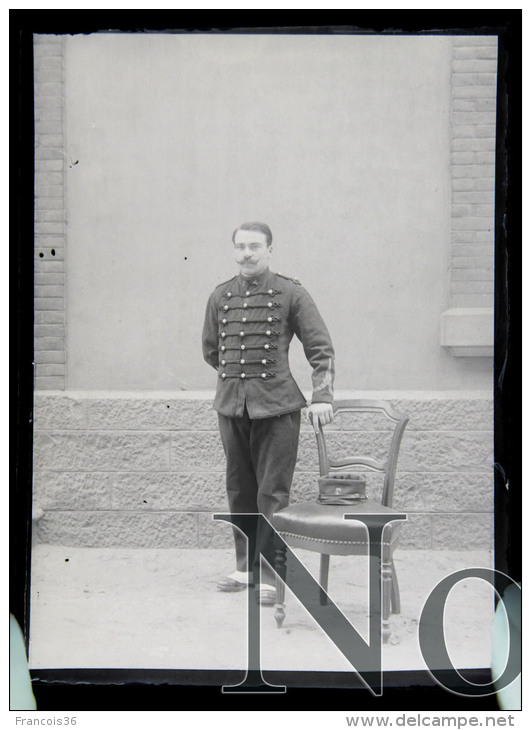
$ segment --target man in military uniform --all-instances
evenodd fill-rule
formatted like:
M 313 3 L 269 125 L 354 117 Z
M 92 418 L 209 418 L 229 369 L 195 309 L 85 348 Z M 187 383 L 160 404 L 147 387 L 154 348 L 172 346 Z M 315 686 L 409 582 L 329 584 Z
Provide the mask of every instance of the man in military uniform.
M 233 233 L 235 260 L 240 270 L 238 275 L 217 287 L 209 298 L 203 330 L 203 352 L 206 362 L 217 370 L 218 378 L 214 407 L 218 413 L 220 432 L 227 461 L 227 493 L 231 513 L 261 513 L 266 517 L 287 506 L 297 455 L 301 409 L 307 402 L 290 373 L 288 357 L 289 344 L 294 334 L 299 338 L 312 369 L 313 394 L 307 414 L 313 425 L 330 423 L 333 418 L 334 351 L 328 330 L 314 302 L 298 281 L 271 272 L 268 265 L 272 250 L 272 235 L 268 226 L 261 223 L 245 223 Z M 239 591 L 252 584 L 257 571 L 260 551 L 273 563 L 274 546 L 262 542 L 257 534 L 249 538 L 249 564 L 247 560 L 246 537 L 235 527 L 236 570 L 218 583 L 218 590 Z M 262 566 L 262 582 L 255 587 L 259 604 L 271 605 L 275 602 L 274 572 L 265 562 Z

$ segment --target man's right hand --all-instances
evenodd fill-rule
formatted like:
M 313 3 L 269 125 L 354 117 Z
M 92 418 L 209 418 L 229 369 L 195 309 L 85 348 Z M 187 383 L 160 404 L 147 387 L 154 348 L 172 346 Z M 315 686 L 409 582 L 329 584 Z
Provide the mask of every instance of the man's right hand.
M 318 433 L 319 425 L 323 426 L 332 422 L 334 418 L 333 405 L 326 403 L 314 403 L 309 406 L 307 412 L 307 416 L 314 429 L 315 433 Z

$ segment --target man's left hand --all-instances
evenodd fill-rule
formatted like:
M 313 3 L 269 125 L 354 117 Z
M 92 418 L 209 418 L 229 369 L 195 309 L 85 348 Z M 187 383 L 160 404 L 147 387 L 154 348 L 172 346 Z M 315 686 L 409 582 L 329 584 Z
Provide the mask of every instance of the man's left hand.
M 333 406 L 327 403 L 314 403 L 309 406 L 307 413 L 308 418 L 312 424 L 315 432 L 317 433 L 319 424 L 323 426 L 332 422 L 334 417 Z

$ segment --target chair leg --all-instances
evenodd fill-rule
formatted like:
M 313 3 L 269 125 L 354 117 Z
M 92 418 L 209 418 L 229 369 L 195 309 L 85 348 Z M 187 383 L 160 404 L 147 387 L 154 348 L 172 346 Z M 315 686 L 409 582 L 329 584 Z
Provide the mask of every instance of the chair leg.
M 276 595 L 275 612 L 274 616 L 277 624 L 277 628 L 281 628 L 285 617 L 285 589 L 286 567 L 286 548 L 283 546 L 277 546 L 275 550 L 275 567 L 277 572 L 276 581 Z
M 391 611 L 392 579 L 392 564 L 390 559 L 383 559 L 380 564 L 380 571 L 382 584 L 382 614 L 381 618 L 382 622 L 382 638 L 384 643 L 388 643 L 390 638 L 391 633 L 389 620 Z
M 320 560 L 320 577 L 319 582 L 321 587 L 320 592 L 320 605 L 323 606 L 327 605 L 328 594 L 327 596 L 328 583 L 330 556 L 329 554 L 321 553 Z
M 399 587 L 398 582 L 395 565 L 393 560 L 391 560 L 391 577 L 392 581 L 391 592 L 391 612 L 394 614 L 400 614 L 401 610 L 400 597 Z

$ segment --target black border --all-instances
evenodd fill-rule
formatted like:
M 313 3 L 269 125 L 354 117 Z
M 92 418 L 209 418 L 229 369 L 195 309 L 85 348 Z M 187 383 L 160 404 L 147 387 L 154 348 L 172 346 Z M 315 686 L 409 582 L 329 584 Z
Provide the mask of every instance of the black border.
M 10 300 L 12 320 L 10 331 L 10 351 L 12 359 L 9 378 L 11 439 L 10 490 L 10 610 L 20 625 L 27 642 L 29 642 L 29 577 L 31 546 L 33 401 L 33 292 L 34 288 L 33 245 L 34 236 L 33 207 L 34 183 L 33 60 L 32 35 L 18 26 L 10 25 L 10 151 L 10 174 L 11 190 L 17 191 L 10 197 L 10 247 L 12 254 L 10 258 Z
M 142 32 L 368 34 L 498 34 L 499 41 L 496 176 L 494 407 L 495 411 L 495 566 L 517 581 L 521 580 L 521 374 L 521 113 L 522 11 L 335 11 L 336 25 L 292 25 L 277 19 L 289 17 L 278 11 L 275 24 L 242 23 L 240 14 L 238 26 L 227 24 L 228 13 L 208 11 L 208 25 L 204 21 L 204 10 L 199 24 L 184 24 L 182 11 L 45 11 L 10 10 L 10 106 L 11 184 L 16 193 L 11 198 L 11 313 L 16 322 L 11 328 L 10 341 L 13 363 L 10 372 L 10 417 L 13 434 L 10 479 L 10 607 L 29 643 L 29 594 L 31 539 L 32 430 L 33 390 L 33 33 Z M 374 697 L 360 684 L 356 674 L 305 672 L 263 675 L 270 681 L 289 685 L 286 695 L 221 695 L 220 685 L 241 681 L 241 673 L 96 669 L 32 670 L 34 692 L 39 710 L 173 710 L 194 709 L 219 710 L 336 709 L 344 705 L 360 710 L 499 710 L 495 696 L 469 698 L 455 695 L 435 684 L 428 672 L 385 673 L 383 697 Z M 481 683 L 489 680 L 489 670 L 472 670 L 468 678 Z
M 225 684 L 235 684 L 243 680 L 243 672 L 148 670 L 87 669 L 77 670 L 61 669 L 32 671 L 33 687 L 39 709 L 48 710 L 78 711 L 99 709 L 112 710 L 176 710 L 195 709 L 205 711 L 235 711 L 346 710 L 354 713 L 360 711 L 397 711 L 500 710 L 495 695 L 482 698 L 465 697 L 452 694 L 435 683 L 428 673 L 422 671 L 385 673 L 383 695 L 375 697 L 363 686 L 356 672 L 264 672 L 264 679 L 273 684 L 287 685 L 287 692 L 283 694 L 221 694 L 220 687 Z M 490 681 L 489 670 L 475 669 L 464 672 L 468 680 L 480 684 Z

